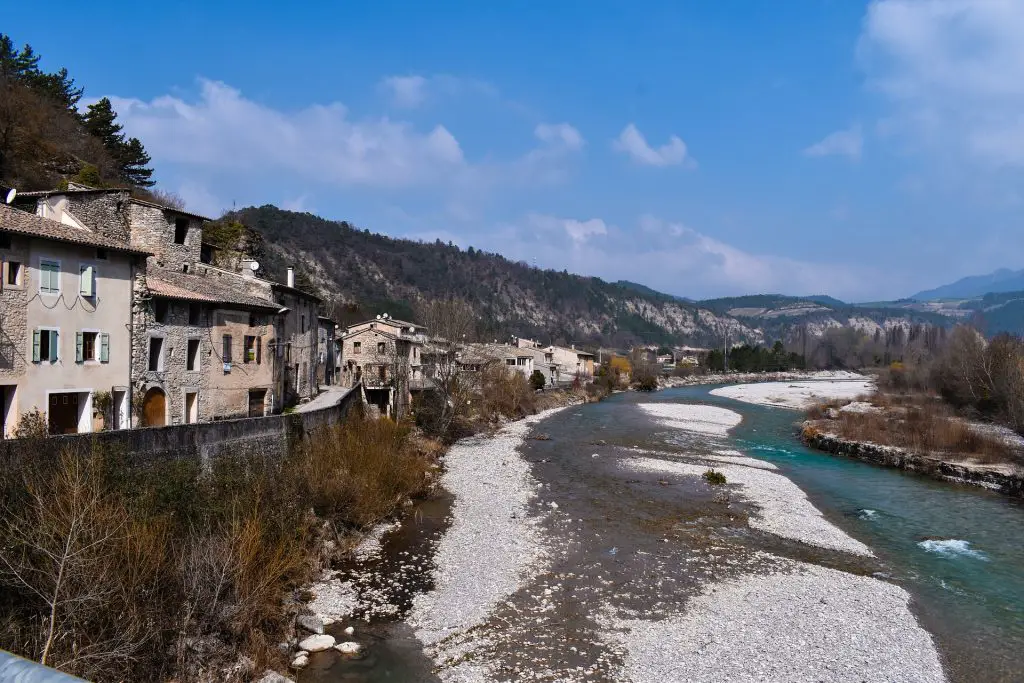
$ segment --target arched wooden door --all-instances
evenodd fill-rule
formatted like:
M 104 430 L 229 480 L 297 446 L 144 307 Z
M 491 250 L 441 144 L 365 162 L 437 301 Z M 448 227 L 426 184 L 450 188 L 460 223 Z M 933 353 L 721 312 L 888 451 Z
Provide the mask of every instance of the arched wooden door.
M 143 413 L 145 426 L 152 427 L 166 426 L 166 400 L 165 393 L 160 389 L 155 387 L 148 390 L 144 396 L 143 405 Z

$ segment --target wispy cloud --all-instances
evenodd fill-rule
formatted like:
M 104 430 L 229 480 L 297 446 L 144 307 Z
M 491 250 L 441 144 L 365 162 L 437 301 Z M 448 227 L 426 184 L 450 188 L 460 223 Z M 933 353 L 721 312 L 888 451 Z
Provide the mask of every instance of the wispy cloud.
M 584 144 L 584 139 L 578 130 L 574 127 L 566 123 L 553 124 L 541 123 L 536 126 L 535 131 L 535 136 L 540 140 L 550 145 L 559 145 L 564 147 L 569 150 L 578 150 L 582 148 Z
M 860 125 L 856 124 L 847 129 L 836 131 L 826 136 L 821 140 L 803 150 L 804 154 L 809 157 L 844 156 L 855 161 L 861 159 L 863 147 L 863 133 Z
M 650 146 L 643 135 L 634 124 L 630 122 L 613 142 L 613 148 L 628 155 L 635 163 L 659 167 L 684 164 L 689 167 L 696 165 L 693 159 L 689 156 L 686 144 L 677 135 L 672 135 L 667 143 L 655 149 Z
M 403 108 L 417 108 L 431 101 L 444 97 L 474 96 L 497 100 L 502 99 L 499 90 L 491 84 L 482 80 L 445 74 L 438 74 L 426 76 L 417 74 L 387 76 L 379 82 L 378 89 L 388 97 L 394 105 Z
M 392 97 L 394 103 L 398 106 L 412 108 L 421 105 L 425 100 L 427 95 L 426 91 L 427 81 L 425 77 L 417 75 L 409 76 L 393 76 L 383 79 L 380 87 Z

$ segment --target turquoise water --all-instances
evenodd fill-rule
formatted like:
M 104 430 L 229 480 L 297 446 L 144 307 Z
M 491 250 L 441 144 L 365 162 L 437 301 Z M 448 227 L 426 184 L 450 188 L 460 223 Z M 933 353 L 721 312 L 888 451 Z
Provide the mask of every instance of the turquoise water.
M 846 532 L 869 545 L 886 565 L 887 578 L 904 586 L 914 596 L 913 607 L 925 627 L 934 634 L 943 654 L 947 670 L 953 680 L 1024 681 L 1024 502 L 977 488 L 950 484 L 807 449 L 797 440 L 795 424 L 800 414 L 782 409 L 755 406 L 709 395 L 710 387 L 694 387 L 660 392 L 657 399 L 720 405 L 742 413 L 745 419 L 731 434 L 737 450 L 772 462 L 805 491 L 817 507 Z

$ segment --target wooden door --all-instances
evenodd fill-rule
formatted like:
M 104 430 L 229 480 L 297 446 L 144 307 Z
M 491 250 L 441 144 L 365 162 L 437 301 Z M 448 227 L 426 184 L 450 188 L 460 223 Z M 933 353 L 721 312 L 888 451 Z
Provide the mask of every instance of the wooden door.
M 144 395 L 143 410 L 145 426 L 151 427 L 166 426 L 166 398 L 164 392 L 158 388 L 152 388 Z
M 248 396 L 248 417 L 262 417 L 265 413 L 265 406 L 267 390 L 261 389 L 259 390 L 250 390 Z
M 50 394 L 49 417 L 49 433 L 54 434 L 73 434 L 78 432 L 79 410 L 79 393 Z

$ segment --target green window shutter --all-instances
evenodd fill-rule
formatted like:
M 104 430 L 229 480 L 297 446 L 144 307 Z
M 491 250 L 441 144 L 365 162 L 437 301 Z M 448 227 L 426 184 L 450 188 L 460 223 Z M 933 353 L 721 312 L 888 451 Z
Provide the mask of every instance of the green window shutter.
M 50 339 L 49 360 L 55 363 L 58 359 L 58 348 L 59 336 L 58 331 L 54 330 L 49 331 Z
M 109 333 L 102 333 L 100 336 L 100 362 L 109 362 Z
M 84 265 L 80 267 L 80 295 L 86 297 L 92 297 L 95 291 L 94 284 L 94 268 L 90 265 Z
M 76 362 L 83 362 L 84 358 L 83 347 L 83 340 L 84 336 L 83 333 L 79 331 L 80 332 L 76 332 Z
M 33 362 L 39 362 L 41 359 L 40 355 L 41 335 L 41 331 L 37 329 L 33 330 L 32 347 L 32 358 Z

